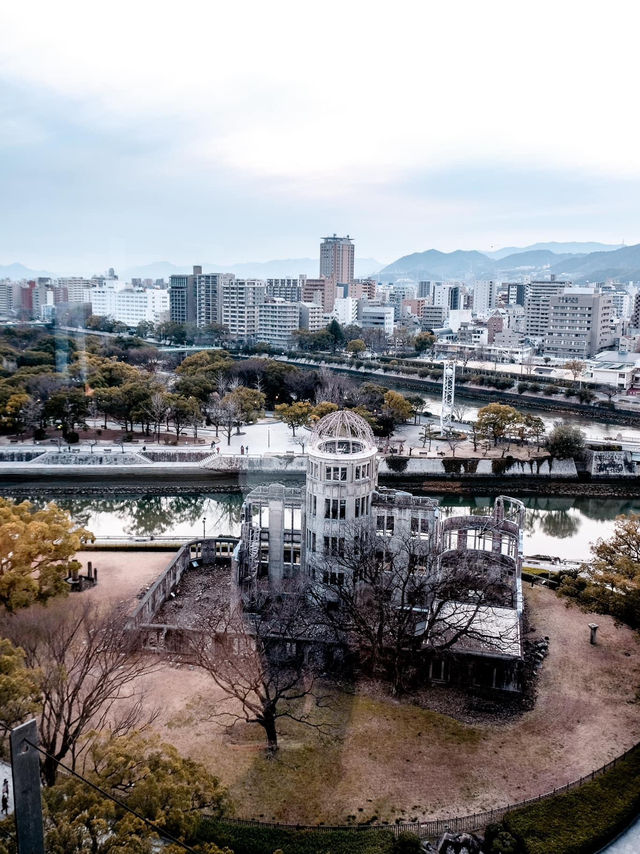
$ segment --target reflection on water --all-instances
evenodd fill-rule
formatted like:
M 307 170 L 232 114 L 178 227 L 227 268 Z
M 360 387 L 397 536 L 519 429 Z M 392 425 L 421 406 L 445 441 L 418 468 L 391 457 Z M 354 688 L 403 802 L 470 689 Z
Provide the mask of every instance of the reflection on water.
M 55 500 L 60 507 L 69 511 L 73 519 L 86 527 L 98 536 L 123 536 L 143 537 L 167 535 L 180 537 L 201 535 L 204 527 L 208 535 L 220 533 L 235 535 L 239 534 L 242 496 L 236 493 L 223 493 L 212 495 L 202 494 L 113 496 L 108 498 L 56 496 L 52 494 L 50 500 Z M 40 497 L 30 498 L 38 507 L 47 502 Z
M 142 537 L 167 535 L 184 537 L 201 535 L 204 521 L 207 535 L 224 534 L 239 535 L 242 495 L 235 493 L 113 496 L 108 498 L 56 496 L 53 490 L 50 498 L 69 511 L 74 519 L 91 530 L 98 536 L 125 536 Z M 607 537 L 611 534 L 616 516 L 632 512 L 640 513 L 640 499 L 603 499 L 591 497 L 532 497 L 523 500 L 527 509 L 525 527 L 525 553 L 554 555 L 563 558 L 580 559 L 588 557 L 590 544 L 601 537 Z M 493 497 L 445 496 L 440 499 L 443 514 L 488 513 L 493 503 Z M 41 496 L 31 499 L 38 507 L 45 503 Z

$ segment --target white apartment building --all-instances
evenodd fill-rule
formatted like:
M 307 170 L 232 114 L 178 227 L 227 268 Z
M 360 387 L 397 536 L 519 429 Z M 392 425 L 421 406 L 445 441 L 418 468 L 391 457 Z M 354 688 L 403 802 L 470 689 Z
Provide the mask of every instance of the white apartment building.
M 492 281 L 477 281 L 474 286 L 473 295 L 473 311 L 479 317 L 485 318 L 490 316 L 497 304 L 497 296 L 498 286 L 496 282 Z
M 121 283 L 114 281 L 103 286 L 84 290 L 83 295 L 84 302 L 90 302 L 92 314 L 99 316 L 106 316 L 132 327 L 143 321 L 155 323 L 161 323 L 169 317 L 169 292 L 165 289 L 136 289 L 128 288 Z
M 341 325 L 346 326 L 357 323 L 358 313 L 358 300 L 348 297 L 343 297 L 335 299 L 332 317 L 338 321 Z
M 265 301 L 266 293 L 266 285 L 263 280 L 251 279 L 230 279 L 221 282 L 221 323 L 227 327 L 230 338 L 243 341 L 255 340 L 258 329 L 258 308 Z
M 97 285 L 104 285 L 104 279 L 88 279 L 81 277 L 63 277 L 57 279 L 57 286 L 61 288 L 66 288 L 68 295 L 68 303 L 82 303 L 83 301 L 90 302 L 86 298 L 86 291 L 92 289 Z
M 525 333 L 527 337 L 541 343 L 549 331 L 550 311 L 550 303 L 553 298 L 561 294 L 570 283 L 563 281 L 558 281 L 554 278 L 543 281 L 533 281 L 527 284 L 525 292 Z
M 264 342 L 275 348 L 289 349 L 293 342 L 293 335 L 300 327 L 300 304 L 296 302 L 291 302 L 280 299 L 274 299 L 261 303 L 258 307 L 258 328 L 256 337 L 257 341 Z
M 318 303 L 301 302 L 299 305 L 300 313 L 300 328 L 312 332 L 316 332 L 322 329 L 324 325 L 323 311 L 322 306 Z

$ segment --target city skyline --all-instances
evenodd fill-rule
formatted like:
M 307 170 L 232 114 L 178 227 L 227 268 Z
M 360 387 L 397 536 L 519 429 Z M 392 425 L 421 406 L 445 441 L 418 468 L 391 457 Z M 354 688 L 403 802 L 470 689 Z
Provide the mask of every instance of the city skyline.
M 463 4 L 461 9 L 428 8 L 408 2 L 388 16 L 358 2 L 342 7 L 331 3 L 309 25 L 295 3 L 251 4 L 250 11 L 193 3 L 177 15 L 158 4 L 110 4 L 108 13 L 70 1 L 62 15 L 46 2 L 0 9 L 4 39 L 0 54 L 0 81 L 3 88 L 0 178 L 3 194 L 1 262 L 55 270 L 123 268 L 158 260 L 189 264 L 198 258 L 222 265 L 264 259 L 315 256 L 315 234 L 354 233 L 360 255 L 385 263 L 410 252 L 523 245 L 546 240 L 593 240 L 632 244 L 640 240 L 640 214 L 634 201 L 640 182 L 640 160 L 635 143 L 638 120 L 630 105 L 629 83 L 634 77 L 633 8 L 618 2 L 605 18 L 580 14 L 578 4 L 542 4 L 534 18 L 509 3 Z

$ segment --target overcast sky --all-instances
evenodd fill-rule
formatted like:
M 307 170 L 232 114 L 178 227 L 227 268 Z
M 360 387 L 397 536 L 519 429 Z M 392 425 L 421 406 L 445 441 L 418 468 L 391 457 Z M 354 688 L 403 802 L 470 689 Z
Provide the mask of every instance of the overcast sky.
M 27 1 L 0 5 L 0 264 L 18 261 L 43 269 L 96 271 L 162 260 L 178 263 L 224 263 L 317 255 L 320 236 L 334 232 L 354 235 L 357 255 L 386 262 L 406 253 L 427 249 L 490 248 L 550 239 L 640 243 L 640 162 L 637 35 L 640 15 L 634 2 L 459 2 L 350 0 L 311 2 L 111 0 L 107 3 Z

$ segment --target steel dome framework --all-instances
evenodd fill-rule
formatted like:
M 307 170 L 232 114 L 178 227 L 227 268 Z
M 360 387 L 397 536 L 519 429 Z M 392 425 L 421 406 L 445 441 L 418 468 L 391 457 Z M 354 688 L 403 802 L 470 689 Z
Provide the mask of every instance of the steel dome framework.
M 357 440 L 370 447 L 376 447 L 376 441 L 370 425 L 359 415 L 349 410 L 339 410 L 323 417 L 317 422 L 312 431 L 310 442 L 314 445 L 324 440 L 333 439 L 350 439 Z

